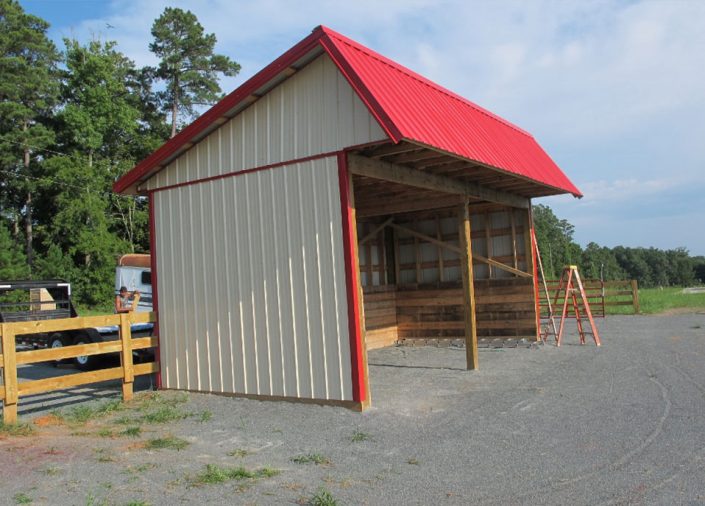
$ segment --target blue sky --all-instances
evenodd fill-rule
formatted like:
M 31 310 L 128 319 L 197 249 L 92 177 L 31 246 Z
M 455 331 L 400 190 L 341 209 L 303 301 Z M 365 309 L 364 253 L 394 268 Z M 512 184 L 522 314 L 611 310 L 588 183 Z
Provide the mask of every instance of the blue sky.
M 151 24 L 167 5 L 193 10 L 207 31 L 217 35 L 217 50 L 241 63 L 241 75 L 223 81 L 223 89 L 229 92 L 319 25 L 326 25 L 403 64 L 530 131 L 585 195 L 580 201 L 568 196 L 539 199 L 576 226 L 576 240 L 583 245 L 591 241 L 608 246 L 686 247 L 693 255 L 705 255 L 705 2 L 697 0 L 605 1 L 512 0 L 496 1 L 393 0 L 381 1 L 191 0 L 167 2 L 160 0 L 19 0 L 25 9 L 51 22 L 50 34 L 62 48 L 62 37 L 113 39 L 124 53 L 139 65 L 156 63 L 148 48 Z

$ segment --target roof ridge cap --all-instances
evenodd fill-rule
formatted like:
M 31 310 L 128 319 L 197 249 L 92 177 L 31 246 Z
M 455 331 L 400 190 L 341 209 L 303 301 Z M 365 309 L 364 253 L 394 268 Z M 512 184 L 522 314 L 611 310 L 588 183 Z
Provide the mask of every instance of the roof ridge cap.
M 436 83 L 412 70 L 357 42 L 323 25 L 319 25 L 314 31 L 319 29 L 329 37 L 333 37 L 350 46 L 355 49 L 363 52 L 367 55 L 417 81 L 445 95 L 470 107 L 492 119 L 503 124 L 528 137 L 535 138 L 532 134 L 502 117 Z

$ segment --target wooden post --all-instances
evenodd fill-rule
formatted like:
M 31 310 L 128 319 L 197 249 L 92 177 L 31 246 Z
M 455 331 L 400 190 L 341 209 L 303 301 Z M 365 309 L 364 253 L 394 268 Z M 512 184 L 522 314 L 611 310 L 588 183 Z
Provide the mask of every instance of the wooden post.
M 444 270 L 443 249 L 440 245 L 437 248 L 438 262 L 439 282 L 445 282 Z M 443 240 L 442 233 L 440 217 L 437 215 L 435 219 L 436 223 L 436 236 L 438 241 L 440 242 Z
M 3 422 L 6 424 L 12 424 L 17 423 L 17 402 L 18 398 L 17 377 L 16 351 L 15 346 L 15 334 L 10 325 L 6 324 L 0 324 L 0 331 L 2 334 L 3 374 L 4 401 L 3 412 Z
M 533 274 L 533 283 L 534 305 L 536 328 L 536 333 L 535 338 L 537 343 L 541 341 L 541 327 L 540 300 L 538 276 L 538 264 L 536 258 L 535 235 L 531 205 L 527 211 L 527 225 L 524 229 L 526 267 L 526 271 Z
M 634 311 L 635 315 L 640 313 L 640 308 L 638 290 L 638 284 L 637 280 L 633 279 L 635 280 L 631 280 L 631 284 L 633 303 Z
M 478 359 L 477 336 L 475 306 L 474 283 L 471 236 L 471 225 L 469 209 L 469 201 L 466 201 L 459 211 L 459 235 L 461 250 L 460 260 L 462 273 L 464 304 L 464 325 L 466 345 L 466 366 L 468 370 L 474 370 L 478 369 Z
M 134 373 L 132 355 L 132 345 L 131 326 L 129 313 L 120 313 L 120 322 L 119 333 L 122 347 L 121 356 L 121 360 L 123 371 L 123 379 L 122 384 L 123 400 L 128 401 L 132 400 L 133 396 Z

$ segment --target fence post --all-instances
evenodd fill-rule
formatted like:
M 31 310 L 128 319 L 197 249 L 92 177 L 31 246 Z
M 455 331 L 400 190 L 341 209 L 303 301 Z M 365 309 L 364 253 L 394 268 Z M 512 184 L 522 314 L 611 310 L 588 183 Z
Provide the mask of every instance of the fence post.
M 131 401 L 133 397 L 133 391 L 134 373 L 132 355 L 131 320 L 130 313 L 120 313 L 120 324 L 119 333 L 122 346 L 121 357 L 121 361 L 123 369 L 123 379 L 122 383 L 123 401 Z
M 15 350 L 15 336 L 14 332 L 8 324 L 0 324 L 0 331 L 2 335 L 3 371 L 3 385 L 5 396 L 3 410 L 3 422 L 6 424 L 13 424 L 17 422 L 17 402 L 18 398 L 17 381 L 16 348 Z
M 634 311 L 635 314 L 639 314 L 640 312 L 639 298 L 638 291 L 638 283 L 636 279 L 632 280 L 631 281 L 631 285 L 633 301 Z

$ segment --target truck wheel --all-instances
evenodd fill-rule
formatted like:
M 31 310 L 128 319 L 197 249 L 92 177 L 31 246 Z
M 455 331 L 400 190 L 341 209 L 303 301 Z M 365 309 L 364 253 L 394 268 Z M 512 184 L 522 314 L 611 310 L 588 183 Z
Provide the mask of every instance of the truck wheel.
M 69 344 L 66 338 L 62 335 L 58 333 L 54 333 L 49 337 L 48 342 L 48 348 L 61 348 Z M 52 362 L 55 367 L 64 362 L 64 360 L 57 360 Z
M 95 369 L 98 364 L 99 356 L 94 356 L 90 355 L 88 356 L 79 356 L 74 358 L 74 365 L 80 370 L 85 371 L 89 371 Z M 82 334 L 75 337 L 73 343 L 75 345 L 90 344 L 94 342 L 87 334 Z

